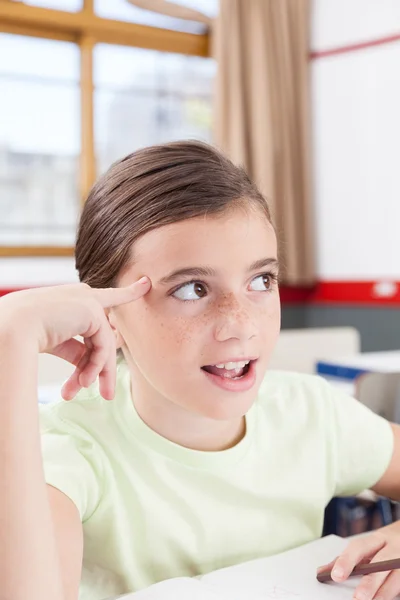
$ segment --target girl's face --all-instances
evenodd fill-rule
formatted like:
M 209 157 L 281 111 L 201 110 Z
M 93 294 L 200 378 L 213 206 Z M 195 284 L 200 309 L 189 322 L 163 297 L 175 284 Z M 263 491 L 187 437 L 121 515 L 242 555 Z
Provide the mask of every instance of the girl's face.
M 132 372 L 134 389 L 147 399 L 161 399 L 208 418 L 226 420 L 244 415 L 254 401 L 279 333 L 280 325 L 280 302 L 276 279 L 278 272 L 276 239 L 274 229 L 259 209 L 233 211 L 225 215 L 196 218 L 161 227 L 144 235 L 134 246 L 135 263 L 124 271 L 118 280 L 118 285 L 128 285 L 143 276 L 148 276 L 153 284 L 150 291 L 138 301 L 114 309 L 112 319 L 117 330 L 120 343 Z

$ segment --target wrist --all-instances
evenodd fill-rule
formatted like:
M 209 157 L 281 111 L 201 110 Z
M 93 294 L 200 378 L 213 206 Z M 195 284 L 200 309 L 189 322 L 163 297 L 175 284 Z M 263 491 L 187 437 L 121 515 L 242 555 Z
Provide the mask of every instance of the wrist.
M 14 349 L 23 349 L 38 353 L 39 347 L 33 319 L 26 312 L 22 307 L 20 310 L 10 310 L 0 311 L 0 347 L 6 347 L 8 351 Z

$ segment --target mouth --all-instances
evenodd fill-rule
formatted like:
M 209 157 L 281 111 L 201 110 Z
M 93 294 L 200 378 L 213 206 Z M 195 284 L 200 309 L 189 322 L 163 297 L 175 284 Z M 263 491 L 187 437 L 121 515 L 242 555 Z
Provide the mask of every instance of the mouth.
M 208 373 L 224 378 L 237 380 L 244 376 L 249 370 L 251 360 L 244 360 L 242 361 L 237 361 L 233 362 L 221 363 L 214 365 L 208 365 L 201 368 Z
M 231 361 L 224 363 L 220 363 L 213 365 L 202 366 L 202 370 L 210 381 L 219 387 L 229 391 L 246 391 L 252 387 L 256 380 L 256 365 L 257 359 L 242 359 L 244 360 Z

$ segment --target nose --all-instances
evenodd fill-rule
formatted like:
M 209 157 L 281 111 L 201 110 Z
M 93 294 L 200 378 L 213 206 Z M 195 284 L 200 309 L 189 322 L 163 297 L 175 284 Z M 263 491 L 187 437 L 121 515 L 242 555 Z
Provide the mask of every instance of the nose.
M 220 342 L 232 339 L 236 339 L 242 341 L 247 341 L 257 335 L 257 330 L 256 325 L 251 315 L 246 307 L 236 298 L 234 294 L 229 294 L 218 300 L 216 304 L 216 312 L 215 339 Z

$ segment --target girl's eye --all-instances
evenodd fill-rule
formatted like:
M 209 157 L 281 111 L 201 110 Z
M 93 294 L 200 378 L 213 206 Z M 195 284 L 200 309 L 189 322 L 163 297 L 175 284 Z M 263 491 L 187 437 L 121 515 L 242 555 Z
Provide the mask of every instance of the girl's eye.
M 195 301 L 199 300 L 207 295 L 207 290 L 204 284 L 200 282 L 188 282 L 173 292 L 172 296 L 182 301 Z
M 271 290 L 274 281 L 274 277 L 270 274 L 263 274 L 256 277 L 251 281 L 250 286 L 251 291 L 259 291 L 263 292 Z

